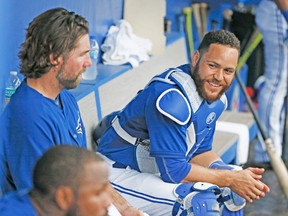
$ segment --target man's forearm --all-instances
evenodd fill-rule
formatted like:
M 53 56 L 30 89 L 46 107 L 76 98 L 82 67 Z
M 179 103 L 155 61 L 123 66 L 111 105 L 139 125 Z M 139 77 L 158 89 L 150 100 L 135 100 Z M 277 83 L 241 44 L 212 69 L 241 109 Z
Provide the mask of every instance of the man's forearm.
M 211 164 L 212 163 L 221 159 L 216 153 L 212 151 L 209 151 L 198 155 L 190 160 L 192 167 L 189 173 L 186 177 L 182 182 L 199 182 L 199 181 L 212 183 L 222 187 L 226 186 L 226 187 L 230 185 L 230 182 L 229 182 L 232 177 L 233 173 L 229 172 L 227 172 L 224 170 L 220 170 L 216 171 L 208 168 Z
M 235 177 L 233 172 L 232 172 L 228 170 L 216 170 L 201 166 L 201 165 L 196 164 L 192 163 L 192 166 L 190 171 L 188 175 L 184 178 L 182 182 L 206 182 L 211 183 L 217 185 L 221 187 L 230 187 L 231 183 Z
M 221 160 L 221 159 L 216 153 L 212 151 L 208 151 L 198 155 L 195 157 L 191 159 L 190 163 L 195 164 L 197 164 L 204 167 L 209 167 L 209 165 L 213 162 L 217 160 Z

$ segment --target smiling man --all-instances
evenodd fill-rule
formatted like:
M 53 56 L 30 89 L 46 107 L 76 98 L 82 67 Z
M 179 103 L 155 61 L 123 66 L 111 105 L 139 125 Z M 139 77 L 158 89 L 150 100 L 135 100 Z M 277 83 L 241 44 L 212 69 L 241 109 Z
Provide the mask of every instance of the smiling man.
M 112 165 L 110 181 L 119 186 L 128 200 L 149 214 L 154 215 L 165 215 L 176 214 L 181 202 L 174 202 L 177 197 L 189 202 L 188 207 L 182 204 L 181 208 L 188 212 L 193 211 L 195 215 L 216 215 L 221 211 L 223 215 L 228 214 L 241 215 L 245 200 L 251 202 L 264 196 L 270 189 L 260 181 L 264 169 L 252 168 L 235 172 L 232 167 L 226 164 L 212 150 L 212 145 L 216 122 L 220 115 L 227 108 L 227 101 L 225 93 L 232 83 L 236 70 L 239 55 L 240 43 L 233 33 L 222 30 L 210 32 L 206 34 L 198 49 L 192 56 L 192 64 L 168 69 L 163 73 L 154 77 L 144 89 L 122 110 L 113 118 L 111 125 L 104 133 L 99 142 L 98 150 L 109 159 Z M 208 202 L 209 198 L 195 198 L 197 201 L 185 200 L 187 191 L 211 191 L 214 186 L 228 189 L 229 193 L 217 195 L 226 199 L 233 197 L 238 200 L 230 202 L 235 204 L 232 208 L 221 205 L 221 198 L 219 199 L 221 208 L 218 212 L 214 201 Z M 204 188 L 191 186 L 183 190 L 175 188 L 175 184 L 204 182 Z M 204 206 L 208 203 L 211 206 L 197 214 L 195 206 L 198 201 Z M 141 176 L 128 170 L 121 173 L 127 175 L 122 178 L 118 175 L 112 173 L 120 173 L 120 168 L 124 170 L 128 168 L 141 172 Z M 153 177 L 149 178 L 143 173 L 150 173 L 159 174 L 163 181 L 158 181 Z M 147 184 L 139 186 L 139 177 Z M 112 119 L 110 115 L 108 119 Z

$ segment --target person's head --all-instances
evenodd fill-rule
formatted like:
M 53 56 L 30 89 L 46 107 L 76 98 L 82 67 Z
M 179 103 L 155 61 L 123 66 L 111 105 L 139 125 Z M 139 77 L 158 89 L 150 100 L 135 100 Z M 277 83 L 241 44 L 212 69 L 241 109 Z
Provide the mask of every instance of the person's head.
M 31 192 L 31 196 L 34 203 L 45 202 L 38 205 L 40 206 L 48 203 L 52 203 L 54 207 L 66 215 L 89 216 L 93 215 L 94 216 L 106 215 L 108 206 L 111 204 L 111 198 L 108 191 L 109 187 L 108 174 L 108 168 L 102 158 L 94 152 L 70 145 L 59 145 L 48 150 L 44 154 L 36 163 L 33 174 L 33 181 L 34 187 Z
M 55 8 L 46 11 L 36 17 L 29 25 L 26 31 L 26 36 L 25 40 L 22 44 L 19 52 L 20 66 L 21 73 L 27 78 L 36 79 L 41 77 L 51 71 L 54 71 L 56 80 L 58 79 L 60 89 L 65 88 L 69 89 L 74 88 L 79 84 L 82 78 L 82 73 L 87 69 L 85 68 L 92 65 L 89 53 L 90 48 L 89 37 L 89 25 L 85 18 L 73 12 L 70 12 L 63 8 Z
M 239 56 L 240 52 L 240 42 L 236 36 L 232 33 L 228 31 L 224 30 L 218 30 L 209 32 L 205 35 L 197 51 L 193 54 L 192 59 L 192 76 L 195 82 L 199 95 L 208 101 L 214 101 L 218 99 L 225 93 L 232 83 L 235 74 Z

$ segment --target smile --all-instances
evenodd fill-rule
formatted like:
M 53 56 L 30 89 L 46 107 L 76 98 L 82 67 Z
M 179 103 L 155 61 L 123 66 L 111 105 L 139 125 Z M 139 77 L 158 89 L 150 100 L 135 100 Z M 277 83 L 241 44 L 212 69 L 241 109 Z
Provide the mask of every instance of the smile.
M 209 82 L 208 82 L 210 86 L 215 87 L 221 87 L 221 85 L 215 83 Z

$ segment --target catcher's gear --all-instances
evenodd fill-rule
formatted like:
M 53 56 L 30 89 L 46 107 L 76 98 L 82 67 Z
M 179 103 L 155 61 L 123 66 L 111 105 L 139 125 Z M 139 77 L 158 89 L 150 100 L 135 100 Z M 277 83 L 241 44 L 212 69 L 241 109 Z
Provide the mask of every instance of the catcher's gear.
M 176 216 L 181 208 L 182 211 L 180 215 L 183 216 L 203 216 L 201 215 L 210 216 L 219 216 L 220 212 L 219 204 L 217 201 L 217 196 L 220 192 L 220 188 L 218 186 L 208 183 L 202 182 L 198 182 L 194 184 L 188 183 L 183 183 L 179 185 L 175 188 L 174 194 L 178 197 L 173 207 L 172 216 Z

